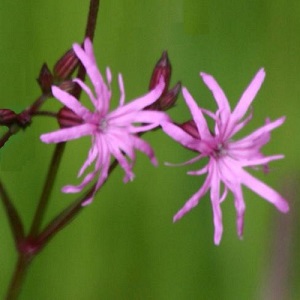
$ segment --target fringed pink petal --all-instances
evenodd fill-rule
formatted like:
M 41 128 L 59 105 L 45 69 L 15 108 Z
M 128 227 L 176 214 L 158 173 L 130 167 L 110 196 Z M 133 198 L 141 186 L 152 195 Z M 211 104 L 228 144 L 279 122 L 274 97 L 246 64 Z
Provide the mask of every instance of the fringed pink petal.
M 89 167 L 95 160 L 98 154 L 99 149 L 94 145 L 92 145 L 92 147 L 89 152 L 88 157 L 82 166 L 78 174 L 78 177 L 81 177 L 82 173 L 83 174 L 87 167 Z
M 133 146 L 140 151 L 147 155 L 153 165 L 156 166 L 158 165 L 158 163 L 154 153 L 154 151 L 150 145 L 147 142 L 136 136 L 132 136 Z
M 190 175 L 196 176 L 200 176 L 208 172 L 209 166 L 210 165 L 206 165 L 206 166 L 200 169 L 201 170 L 192 171 L 188 171 L 187 174 Z M 203 157 L 201 154 L 201 158 Z M 196 157 L 199 158 L 199 157 L 200 156 Z
M 232 115 L 232 119 L 236 121 L 241 120 L 244 116 L 249 107 L 254 99 L 262 84 L 264 80 L 265 76 L 265 72 L 263 68 L 261 68 L 254 77 L 251 82 L 247 88 L 244 92 L 233 112 Z
M 239 140 L 234 142 L 234 146 L 237 147 L 254 147 L 257 145 L 261 146 L 260 147 L 269 141 L 269 132 L 283 124 L 285 120 L 285 117 L 282 117 L 272 122 L 270 122 L 262 126 L 247 136 Z
M 82 88 L 89 97 L 93 105 L 96 107 L 97 103 L 97 101 L 95 97 L 89 87 L 81 80 L 77 78 L 73 80 L 75 82 Z
M 87 174 L 80 184 L 76 186 L 77 185 L 67 185 L 62 188 L 62 192 L 67 193 L 77 193 L 82 191 L 84 187 L 88 185 L 95 177 L 98 171 L 99 170 L 96 170 L 92 172 L 88 174 Z
M 220 199 L 220 203 L 222 203 L 226 198 L 228 193 L 228 189 L 226 185 L 225 184 L 223 193 Z
M 96 59 L 94 53 L 92 41 L 91 42 L 90 38 L 85 38 L 83 48 L 84 53 L 85 53 L 89 60 L 92 64 L 96 64 Z
M 82 124 L 84 125 L 80 125 L 68 128 L 58 130 L 50 133 L 42 134 L 40 137 L 41 141 L 45 143 L 56 143 L 65 142 L 70 140 L 77 139 L 84 136 L 91 135 L 94 133 L 94 126 L 90 124 Z
M 109 147 L 110 152 L 117 160 L 125 172 L 125 176 L 123 181 L 126 183 L 126 182 L 131 181 L 134 179 L 134 174 L 132 171 L 132 165 L 129 163 L 116 145 L 110 144 Z
M 204 183 L 200 189 L 187 201 L 181 209 L 177 212 L 173 218 L 173 222 L 175 222 L 179 220 L 181 218 L 199 203 L 200 200 L 203 196 L 208 190 L 211 184 L 211 174 L 208 174 L 208 175 Z
M 81 206 L 84 206 L 82 207 L 87 206 L 92 203 L 94 195 L 93 196 L 86 198 L 81 204 Z
M 244 217 L 245 209 L 245 205 L 242 192 L 240 175 L 242 171 L 242 169 L 237 162 L 228 157 L 222 160 L 218 163 L 218 167 L 220 171 L 220 178 L 225 184 L 224 194 L 220 200 L 220 202 L 224 201 L 227 194 L 227 190 L 230 189 L 234 196 L 234 201 L 236 210 L 237 218 L 236 223 L 238 236 L 242 239 L 243 231 Z
M 193 150 L 198 150 L 199 148 L 199 140 L 194 138 L 179 127 L 170 122 L 166 122 L 162 124 L 162 127 L 163 131 L 176 141 L 181 144 L 185 147 L 189 148 Z
M 136 134 L 138 133 L 150 131 L 155 128 L 161 125 L 159 124 L 153 123 L 153 124 L 138 126 L 128 126 L 127 128 L 128 132 L 130 132 L 132 134 Z
M 151 91 L 144 95 L 138 98 L 131 101 L 131 102 L 117 108 L 117 109 L 110 113 L 110 118 L 119 117 L 123 115 L 135 111 L 139 111 L 150 105 L 156 101 L 161 95 L 163 91 L 165 84 L 162 79 L 161 79 L 154 89 L 151 90 Z
M 53 94 L 59 101 L 70 109 L 84 120 L 87 121 L 91 118 L 92 114 L 89 110 L 82 105 L 75 97 L 68 93 L 55 86 L 52 86 L 52 92 Z
M 269 156 L 265 157 L 257 158 L 254 157 L 253 159 L 249 160 L 242 161 L 240 164 L 242 167 L 248 167 L 260 165 L 265 165 L 274 160 L 284 159 L 284 155 L 272 155 L 274 156 Z
M 120 94 L 119 106 L 123 106 L 125 103 L 125 92 L 123 79 L 122 74 L 118 74 L 118 82 L 119 86 Z
M 232 192 L 233 192 L 234 196 L 234 201 L 236 210 L 237 218 L 236 223 L 238 236 L 241 238 L 243 237 L 244 219 L 245 209 L 246 209 L 242 191 L 241 186 L 240 184 L 237 184 Z
M 208 74 L 201 72 L 200 74 L 202 78 L 202 79 L 206 85 L 211 91 L 217 103 L 218 107 L 218 111 L 220 111 L 221 117 L 223 122 L 226 123 L 230 114 L 231 110 L 230 109 L 230 105 L 225 94 L 222 89 L 214 78 L 214 77 Z
M 287 202 L 280 194 L 270 187 L 258 179 L 254 177 L 247 172 L 243 170 L 241 170 L 240 174 L 242 183 L 257 194 L 274 205 L 278 210 L 284 213 L 288 212 L 289 210 L 289 206 Z
M 97 192 L 101 187 L 106 180 L 108 175 L 108 172 L 110 164 L 110 155 L 105 143 L 102 139 L 100 139 L 96 142 L 99 143 L 99 149 L 100 147 L 103 151 L 99 154 L 99 158 L 96 164 L 96 169 L 99 170 L 101 169 L 98 180 L 97 181 L 93 191 L 90 197 L 87 198 L 82 204 L 82 206 L 85 206 L 91 204 Z
M 112 80 L 112 75 L 111 71 L 109 67 L 107 67 L 106 70 L 106 76 L 107 82 L 109 86 L 110 87 Z
M 132 160 L 136 159 L 135 158 L 135 155 L 131 137 L 128 133 L 125 132 L 125 133 L 121 131 L 119 132 L 115 130 L 106 135 L 106 140 L 109 141 L 109 144 L 119 148 L 122 152 L 123 152 Z
M 199 107 L 200 109 L 203 113 L 204 114 L 208 116 L 212 119 L 216 121 L 216 114 L 211 111 L 207 109 L 205 109 L 201 107 Z
M 140 111 L 138 112 L 134 111 L 126 113 L 127 114 L 117 115 L 113 112 L 109 114 L 108 113 L 107 119 L 109 123 L 111 126 L 124 127 L 129 126 L 134 124 L 132 123 L 143 123 L 141 124 L 149 123 L 154 126 L 156 127 L 163 122 L 171 121 L 169 116 L 166 113 L 157 111 L 153 111 L 149 110 L 151 111 Z
M 110 163 L 110 159 L 105 159 L 103 162 L 101 172 L 96 184 L 95 189 L 93 194 L 93 198 L 96 193 L 101 187 L 106 180 L 108 176 L 108 174 Z M 109 152 L 108 155 L 110 156 Z
M 201 139 L 209 139 L 211 138 L 211 134 L 210 132 L 206 121 L 201 110 L 189 92 L 184 86 L 182 89 L 182 93 L 189 108 L 195 122 L 197 126 L 199 133 Z
M 204 156 L 200 154 L 193 158 L 187 161 L 180 163 L 175 163 L 165 162 L 164 164 L 167 166 L 175 167 L 188 165 L 193 163 L 199 160 L 204 157 Z M 190 175 L 194 175 L 194 172 L 199 172 L 197 171 L 189 171 L 191 172 L 186 172 Z
M 109 99 L 106 97 L 109 93 L 108 89 L 104 82 L 103 78 L 97 66 L 92 46 L 91 41 L 87 38 L 84 43 L 84 48 L 83 50 L 79 44 L 73 44 L 73 50 L 84 66 L 89 77 L 94 87 L 98 99 L 97 106 L 97 110 L 101 111 L 108 106 Z
M 166 113 L 158 111 L 153 111 L 150 110 L 146 111 L 142 111 L 137 114 L 134 114 L 134 115 L 132 119 L 134 123 L 149 123 L 162 124 L 162 122 L 169 122 L 171 121 L 170 118 Z
M 220 179 L 218 173 L 217 166 L 213 162 L 209 167 L 210 177 L 211 175 L 211 181 L 210 185 L 211 189 L 210 193 L 213 212 L 214 232 L 214 244 L 219 245 L 221 240 L 223 231 L 222 216 L 222 212 L 220 206 Z
M 231 124 L 231 128 L 229 124 L 229 126 L 227 126 L 226 131 L 223 132 L 224 138 L 225 139 L 229 139 L 237 133 L 242 129 L 251 121 L 253 116 L 252 111 L 251 111 L 247 117 L 243 120 L 236 124 Z

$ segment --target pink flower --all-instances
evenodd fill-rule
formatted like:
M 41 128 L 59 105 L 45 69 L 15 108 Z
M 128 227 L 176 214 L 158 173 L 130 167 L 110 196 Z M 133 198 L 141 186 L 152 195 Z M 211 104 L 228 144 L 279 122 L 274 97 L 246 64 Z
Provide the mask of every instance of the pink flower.
M 84 136 L 92 136 L 92 145 L 87 158 L 79 172 L 78 177 L 82 176 L 88 166 L 95 162 L 94 170 L 86 175 L 82 181 L 78 186 L 74 186 L 68 185 L 63 188 L 63 192 L 68 193 L 75 193 L 79 192 L 96 177 L 98 177 L 93 195 L 83 203 L 87 204 L 92 201 L 95 194 L 107 178 L 109 169 L 111 156 L 115 157 L 125 172 L 124 183 L 129 180 L 133 180 L 134 175 L 132 171 L 133 165 L 135 158 L 135 149 L 142 151 L 148 156 L 155 166 L 157 163 L 153 150 L 148 143 L 140 138 L 137 134 L 143 132 L 150 130 L 160 125 L 162 121 L 167 121 L 169 118 L 165 113 L 143 109 L 156 101 L 160 96 L 164 88 L 164 84 L 162 81 L 152 90 L 143 96 L 125 105 L 125 96 L 122 76 L 119 74 L 118 80 L 120 92 L 120 98 L 118 108 L 109 112 L 112 93 L 110 87 L 112 77 L 108 67 L 106 71 L 107 84 L 106 85 L 97 66 L 91 41 L 86 38 L 83 49 L 79 44 L 73 44 L 73 50 L 84 66 L 89 77 L 94 87 L 95 95 L 85 83 L 78 79 L 73 80 L 87 93 L 94 107 L 94 111 L 91 111 L 82 105 L 75 97 L 55 86 L 52 87 L 53 95 L 63 104 L 70 109 L 83 120 L 82 124 L 68 128 L 64 128 L 53 132 L 41 135 L 41 140 L 46 143 L 58 143 L 80 138 Z
M 229 189 L 233 194 L 237 217 L 237 230 L 239 237 L 242 237 L 245 208 L 242 190 L 242 185 L 244 185 L 266 200 L 274 204 L 276 208 L 282 212 L 287 212 L 289 208 L 288 204 L 283 197 L 267 185 L 244 170 L 244 167 L 266 166 L 270 161 L 283 158 L 283 155 L 264 156 L 259 149 L 269 141 L 271 131 L 282 124 L 286 118 L 282 117 L 272 122 L 267 120 L 265 124 L 244 138 L 233 140 L 233 136 L 241 130 L 250 120 L 253 115 L 244 116 L 261 86 L 265 76 L 264 70 L 260 69 L 243 94 L 233 112 L 223 91 L 212 76 L 204 73 L 200 74 L 204 82 L 211 91 L 218 106 L 216 113 L 198 107 L 188 90 L 183 87 L 183 95 L 194 120 L 184 124 L 180 127 L 168 122 L 162 125 L 164 131 L 175 140 L 185 147 L 200 153 L 195 157 L 182 165 L 190 164 L 205 157 L 209 158 L 208 163 L 200 170 L 187 172 L 190 176 L 208 174 L 202 186 L 185 204 L 174 217 L 175 222 L 196 206 L 203 195 L 210 189 L 210 193 L 215 231 L 214 236 L 214 242 L 218 245 L 221 239 L 223 230 L 221 209 L 220 205 L 225 199 Z M 215 121 L 214 133 L 210 132 L 204 113 Z M 221 193 L 221 183 L 223 183 L 223 190 Z

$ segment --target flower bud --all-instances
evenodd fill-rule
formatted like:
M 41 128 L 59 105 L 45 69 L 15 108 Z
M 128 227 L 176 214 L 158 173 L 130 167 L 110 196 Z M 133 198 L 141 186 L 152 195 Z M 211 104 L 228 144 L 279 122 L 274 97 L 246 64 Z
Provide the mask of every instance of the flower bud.
M 44 63 L 40 71 L 39 76 L 37 79 L 43 93 L 51 93 L 51 87 L 53 83 L 53 76 L 46 63 Z
M 79 61 L 73 50 L 74 49 L 70 49 L 58 60 L 54 67 L 53 72 L 56 79 L 60 81 L 67 79 L 69 79 L 72 74 L 76 68 L 79 64 Z
M 193 137 L 197 139 L 200 139 L 200 136 L 195 122 L 193 121 L 195 120 L 190 120 L 181 124 L 177 124 L 178 126 L 186 132 Z
M 9 109 L 0 109 L 0 125 L 3 125 L 8 126 L 15 122 L 17 117 L 16 113 Z
M 59 87 L 60 89 L 69 93 L 73 93 L 72 92 L 74 89 L 76 85 L 76 83 L 75 82 L 71 80 L 66 80 L 68 81 L 63 81 L 60 85 L 59 83 Z
M 61 128 L 65 128 L 79 125 L 83 123 L 83 120 L 76 114 L 73 111 L 66 107 L 63 107 L 58 113 L 58 122 Z
M 181 82 L 178 82 L 173 88 L 168 91 L 163 95 L 161 97 L 157 102 L 159 105 L 159 110 L 161 110 L 165 111 L 174 106 L 179 94 L 181 90 Z
M 157 101 L 145 108 L 145 109 L 150 110 L 157 110 L 164 111 L 170 109 L 175 103 L 181 89 L 181 84 L 179 81 L 172 89 L 168 90 L 170 81 L 172 68 L 168 56 L 167 51 L 164 51 L 161 57 L 157 63 L 154 69 L 151 77 L 149 86 L 149 90 L 153 89 L 159 82 L 162 76 L 165 83 L 164 89 L 160 97 Z
M 149 90 L 152 90 L 159 82 L 161 77 L 163 77 L 165 83 L 165 87 L 163 93 L 164 94 L 168 89 L 169 84 L 171 75 L 171 65 L 169 60 L 168 57 L 167 51 L 164 51 L 161 57 L 156 64 L 153 71 L 150 81 L 149 86 Z
M 17 121 L 19 125 L 20 126 L 24 128 L 28 126 L 31 122 L 31 116 L 29 112 L 30 111 L 25 110 L 24 111 L 17 115 Z

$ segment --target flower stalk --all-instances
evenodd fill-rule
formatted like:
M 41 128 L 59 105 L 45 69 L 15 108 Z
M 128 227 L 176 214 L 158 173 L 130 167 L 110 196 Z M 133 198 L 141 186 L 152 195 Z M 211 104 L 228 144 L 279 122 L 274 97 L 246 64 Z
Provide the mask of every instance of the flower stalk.
M 39 234 L 40 229 L 46 210 L 48 206 L 51 193 L 56 176 L 63 154 L 65 146 L 64 142 L 56 145 L 43 190 L 34 216 L 29 234 L 25 237 L 23 237 L 24 233 L 22 227 L 22 223 L 9 198 L 0 181 L 0 194 L 9 217 L 13 233 L 15 237 L 18 254 L 18 259 L 7 293 L 6 299 L 17 299 L 20 293 L 26 273 L 31 261 L 37 254 L 42 247 L 37 243 L 38 239 L 36 239 Z M 90 5 L 86 28 L 85 37 L 88 37 L 92 40 L 94 36 L 96 25 L 100 0 L 91 0 Z M 45 89 L 42 96 L 39 97 L 29 108 L 24 111 L 29 116 L 35 113 L 46 99 L 50 96 L 47 89 Z M 20 126 L 9 127 L 8 131 L 0 140 L 0 147 L 4 145 L 7 140 L 20 129 Z M 84 81 L 86 72 L 85 68 L 81 65 L 78 71 L 77 77 Z M 44 68 L 44 83 L 47 83 L 47 80 L 51 79 L 48 72 L 47 73 Z M 74 95 L 79 98 L 81 91 L 80 87 L 74 91 Z M 37 248 L 30 248 L 31 244 Z M 12 214 L 13 217 L 11 217 L 11 211 L 15 213 Z M 20 116 L 26 116 L 24 114 Z

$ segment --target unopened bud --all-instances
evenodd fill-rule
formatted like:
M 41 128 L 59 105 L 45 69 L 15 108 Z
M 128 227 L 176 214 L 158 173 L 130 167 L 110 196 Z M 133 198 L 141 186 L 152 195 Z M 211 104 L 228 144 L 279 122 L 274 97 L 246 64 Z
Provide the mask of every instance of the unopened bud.
M 17 114 L 11 110 L 9 109 L 0 109 L 0 125 L 3 125 L 8 126 L 15 122 L 16 120 Z
M 68 81 L 63 81 L 59 86 L 59 88 L 69 93 L 73 93 L 72 92 L 74 89 L 76 85 L 76 83 L 75 82 L 71 80 L 66 80 Z
M 55 65 L 53 70 L 55 78 L 59 80 L 60 81 L 67 79 L 69 79 L 72 74 L 76 68 L 79 64 L 79 61 L 73 49 L 70 49 L 59 59 Z
M 29 112 L 30 111 L 25 110 L 24 111 L 17 115 L 17 121 L 20 126 L 24 128 L 26 128 L 31 122 L 31 116 Z
M 58 122 L 61 128 L 65 128 L 79 125 L 83 123 L 83 120 L 76 114 L 73 111 L 66 107 L 63 107 L 58 113 Z
M 53 76 L 46 63 L 44 63 L 40 71 L 39 76 L 37 79 L 38 82 L 41 88 L 43 93 L 50 93 L 51 91 L 51 87 L 53 83 Z
M 197 139 L 200 139 L 200 137 L 196 124 L 194 120 L 190 120 L 184 123 L 180 124 L 179 123 L 179 127 L 183 129 L 186 132 L 193 137 Z
M 163 77 L 165 85 L 163 93 L 164 94 L 168 89 L 169 84 L 171 75 L 171 65 L 169 60 L 168 57 L 167 51 L 164 51 L 161 57 L 156 64 L 153 71 L 150 81 L 149 86 L 149 90 L 152 90 L 159 82 L 161 77 Z
M 181 82 L 178 82 L 173 88 L 168 91 L 157 101 L 160 107 L 161 108 L 159 109 L 164 111 L 169 109 L 174 106 L 179 94 L 181 90 Z

